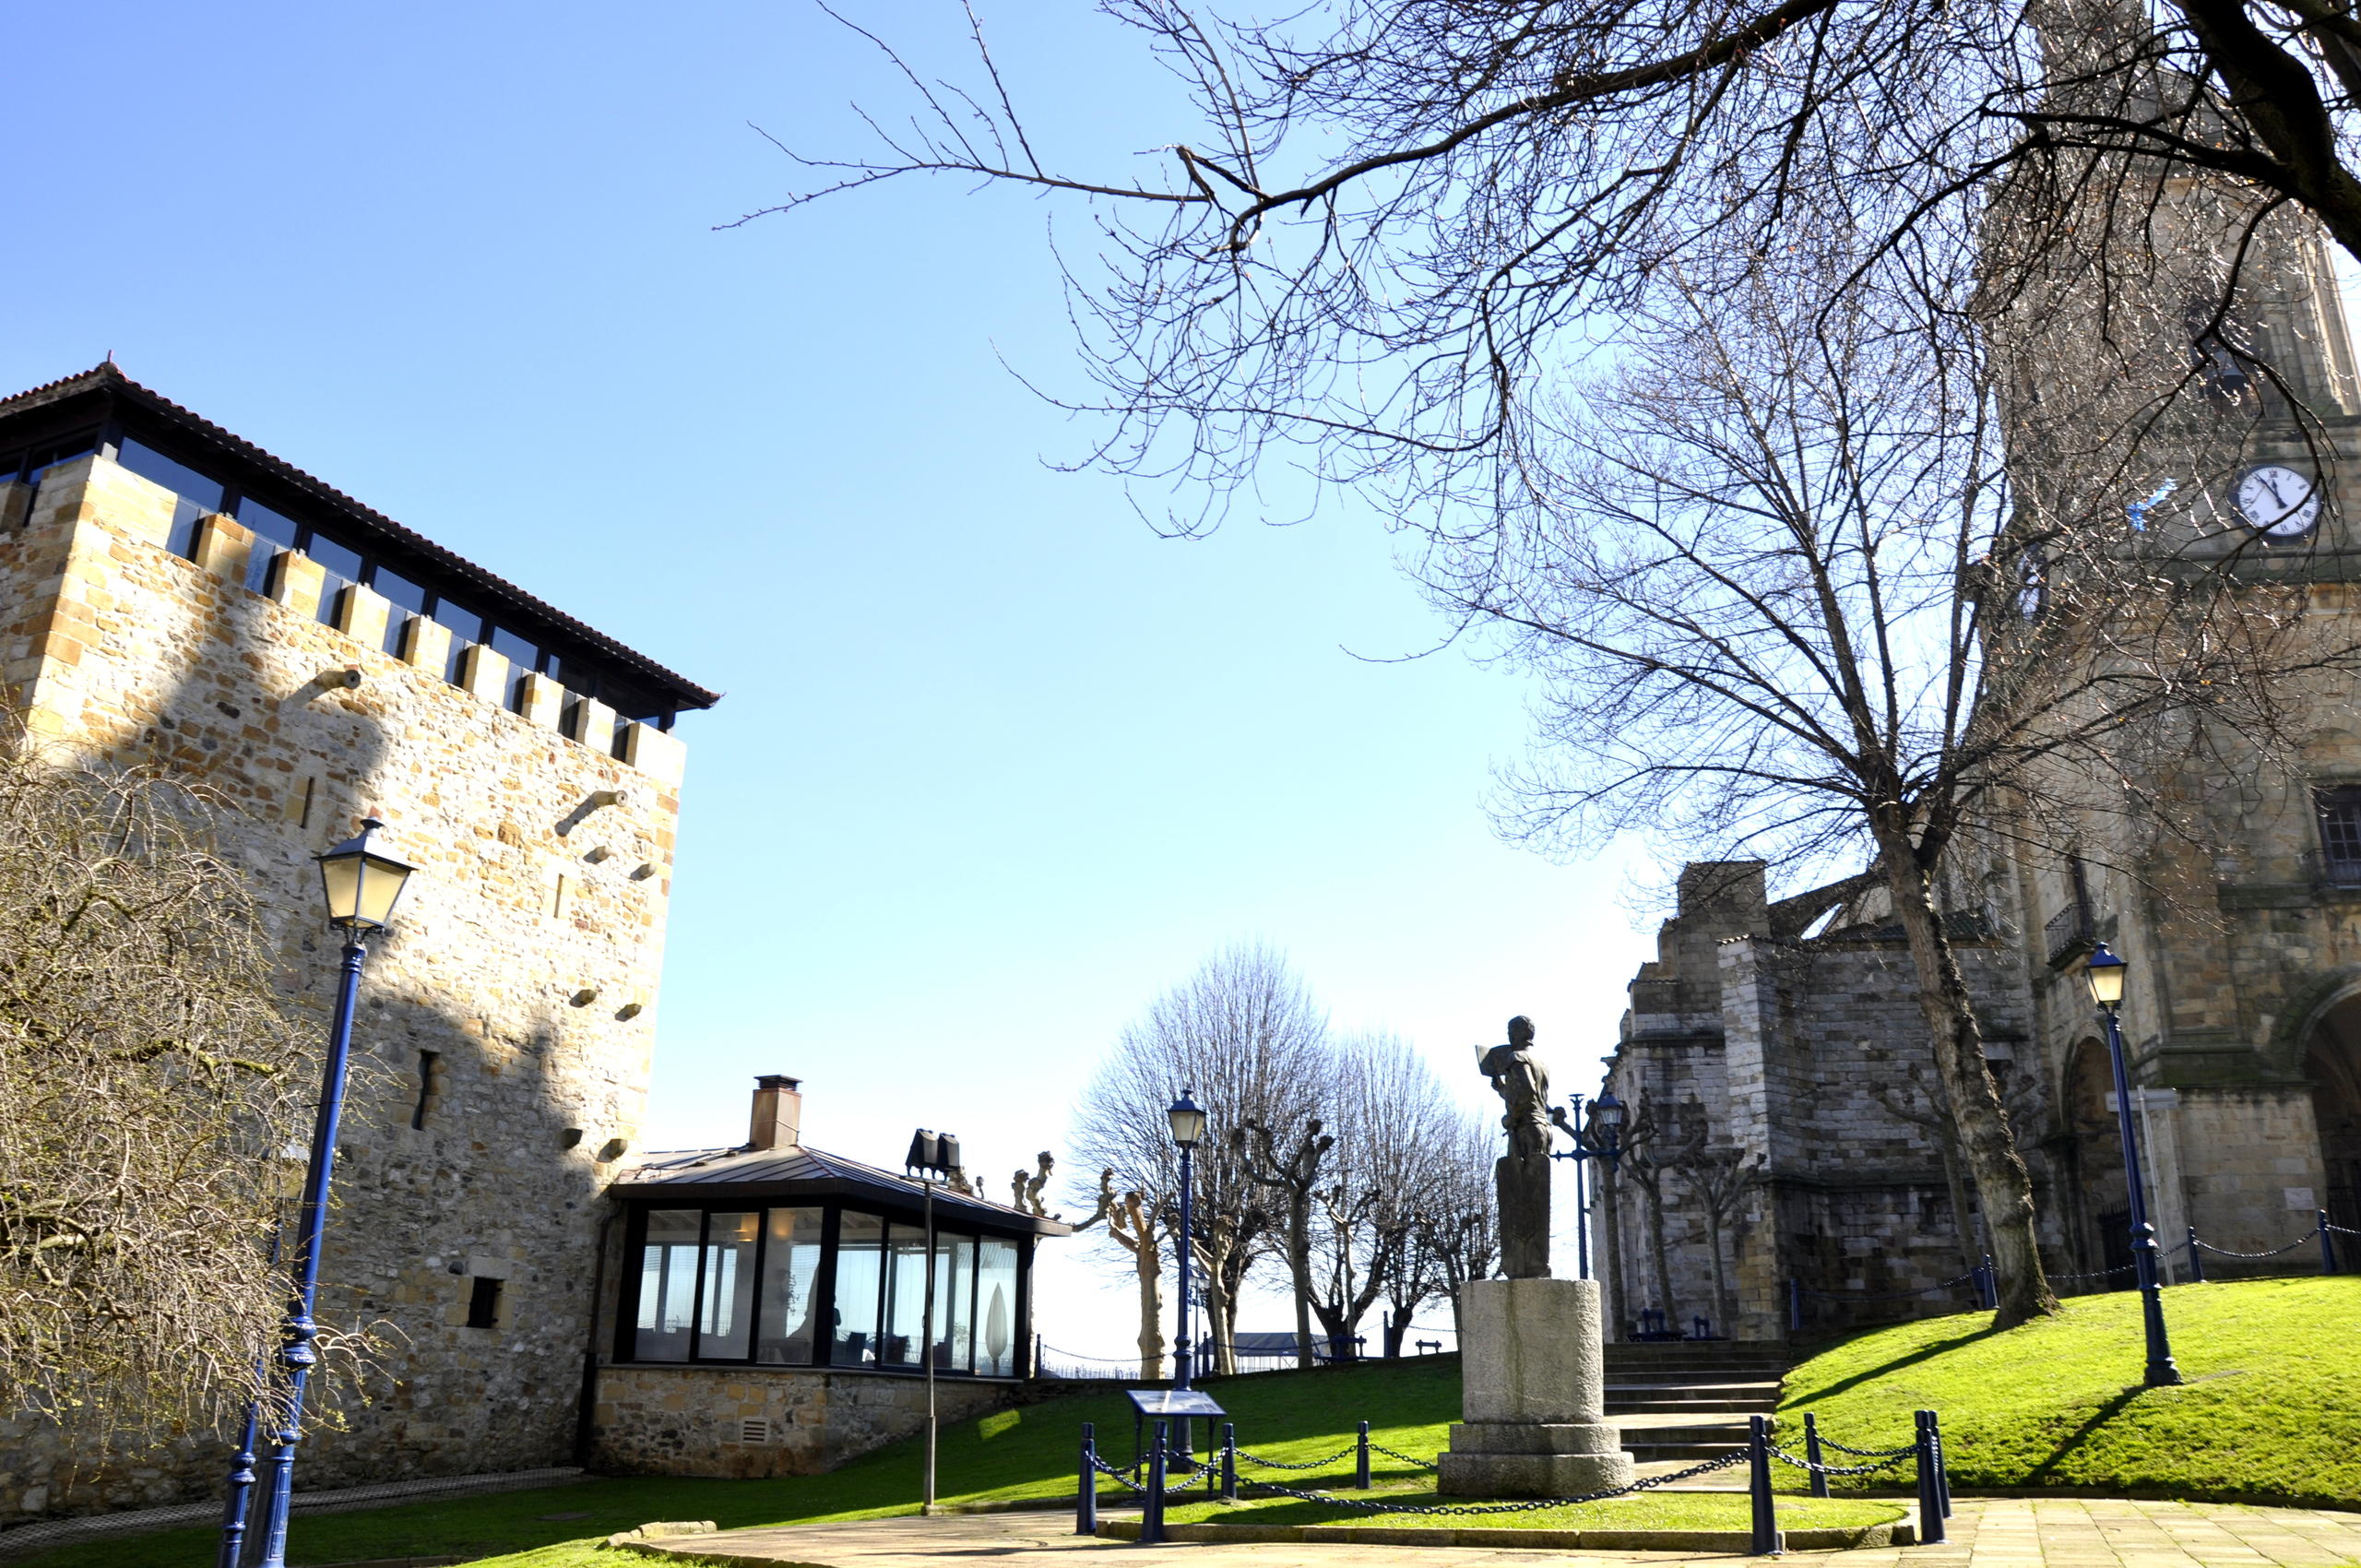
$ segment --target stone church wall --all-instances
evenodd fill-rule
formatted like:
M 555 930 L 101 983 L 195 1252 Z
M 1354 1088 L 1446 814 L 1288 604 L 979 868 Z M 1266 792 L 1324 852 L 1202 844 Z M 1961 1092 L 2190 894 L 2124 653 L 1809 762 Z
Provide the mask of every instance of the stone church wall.
M 174 497 L 97 456 L 50 471 L 23 527 L 0 535 L 0 673 L 39 742 L 128 763 L 160 762 L 212 790 L 235 811 L 226 847 L 262 878 L 296 1002 L 324 1024 L 337 947 L 320 923 L 314 855 L 374 811 L 419 872 L 366 973 L 324 1268 L 322 1320 L 347 1331 L 378 1326 L 377 1371 L 358 1386 L 329 1384 L 300 1452 L 299 1484 L 309 1488 L 568 1462 L 587 1347 L 599 1195 L 614 1159 L 639 1136 L 674 843 L 682 752 L 670 736 L 593 712 L 579 741 L 558 733 L 553 688 L 510 713 L 496 699 L 504 683 L 480 659 L 475 691 L 445 681 L 440 637 L 421 637 L 409 661 L 380 651 L 385 602 L 359 589 L 345 603 L 349 631 L 318 621 L 319 569 L 291 556 L 272 599 L 242 587 L 249 534 L 225 517 L 204 524 L 197 564 L 162 548 Z M 0 1420 L 0 1521 L 217 1497 L 231 1445 L 228 1432 L 184 1432 L 131 1462 L 71 1453 L 53 1429 L 23 1417 Z M 499 1281 L 494 1325 L 467 1326 L 477 1279 Z

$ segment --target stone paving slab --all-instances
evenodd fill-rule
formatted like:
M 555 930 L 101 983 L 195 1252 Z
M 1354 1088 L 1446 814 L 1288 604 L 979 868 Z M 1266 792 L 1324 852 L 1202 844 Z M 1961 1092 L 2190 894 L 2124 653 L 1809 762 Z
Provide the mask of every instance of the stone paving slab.
M 2119 1500 L 2044 1498 L 1959 1500 L 1946 1544 L 1789 1554 L 1781 1562 L 1838 1568 L 2331 1568 L 2361 1563 L 2361 1513 Z M 919 1568 L 962 1559 L 1009 1559 L 994 1568 L 1049 1568 L 1050 1556 L 1077 1554 L 1138 1554 L 1137 1546 L 1073 1535 L 1070 1516 L 1003 1514 L 747 1529 L 677 1538 L 633 1549 L 651 1556 L 679 1555 L 753 1568 Z M 1178 1544 L 1157 1550 L 1187 1554 L 1191 1568 L 1471 1568 L 1486 1563 L 1629 1564 L 1689 1562 L 1735 1564 L 1747 1558 L 1665 1551 L 1615 1552 L 1298 1543 Z

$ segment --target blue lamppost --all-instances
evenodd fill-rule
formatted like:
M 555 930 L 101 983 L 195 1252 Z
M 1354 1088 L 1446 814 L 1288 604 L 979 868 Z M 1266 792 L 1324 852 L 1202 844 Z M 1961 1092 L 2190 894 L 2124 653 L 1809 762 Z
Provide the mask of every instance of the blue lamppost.
M 2156 1237 L 2146 1212 L 2132 1095 L 2118 1017 L 2125 989 L 2126 962 L 2101 942 L 2085 961 L 2086 978 L 2093 999 L 2106 1018 L 2120 1138 L 2128 1186 L 2131 1246 L 2137 1280 L 2142 1294 L 2146 1348 L 2145 1384 L 2150 1386 L 2175 1385 L 2185 1382 L 2171 1353 L 2162 1309 Z
M 1573 1140 L 1574 1146 L 1569 1151 L 1553 1151 L 1552 1158 L 1575 1160 L 1578 1243 L 1578 1278 L 1591 1278 L 1591 1268 L 1587 1215 L 1588 1205 L 1587 1161 L 1595 1158 L 1605 1158 L 1611 1167 L 1619 1167 L 1619 1128 L 1625 1116 L 1625 1106 L 1609 1091 L 1590 1101 L 1596 1137 L 1583 1124 L 1584 1095 L 1574 1094 L 1569 1097 L 1573 1114 L 1571 1122 L 1560 1123 Z
M 1177 1389 L 1186 1390 L 1192 1386 L 1192 1361 L 1189 1330 L 1191 1282 L 1194 1265 L 1192 1226 L 1192 1158 L 1194 1147 L 1202 1141 L 1208 1115 L 1193 1099 L 1192 1091 L 1185 1088 L 1167 1111 L 1172 1137 L 1180 1151 L 1179 1303 L 1175 1355 Z
M 292 1471 L 306 1377 L 316 1362 L 314 1308 L 325 1219 L 346 1079 L 358 985 L 366 954 L 365 939 L 385 929 L 413 867 L 373 849 L 370 839 L 386 826 L 374 817 L 363 820 L 360 834 L 318 856 L 329 924 L 343 933 L 340 973 L 323 1085 L 297 1220 L 290 1311 L 283 1325 L 279 1359 L 286 1373 L 283 1420 L 272 1436 L 268 1487 L 259 1526 L 264 1541 L 261 1568 L 284 1568 Z M 225 1568 L 235 1562 L 243 1535 L 243 1491 L 254 1482 L 250 1438 L 231 1478 L 232 1494 L 225 1521 L 222 1556 Z

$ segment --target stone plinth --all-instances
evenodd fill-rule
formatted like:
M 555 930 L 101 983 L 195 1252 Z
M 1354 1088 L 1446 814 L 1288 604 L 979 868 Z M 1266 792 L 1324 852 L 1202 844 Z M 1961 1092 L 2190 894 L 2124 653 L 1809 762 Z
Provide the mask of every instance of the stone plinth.
M 1598 1286 L 1594 1280 L 1525 1278 L 1471 1282 L 1461 1289 L 1463 1421 L 1452 1427 L 1448 1449 L 1439 1459 L 1438 1491 L 1450 1495 L 1509 1498 L 1575 1495 L 1630 1483 L 1633 1466 L 1603 1412 L 1604 1361 Z

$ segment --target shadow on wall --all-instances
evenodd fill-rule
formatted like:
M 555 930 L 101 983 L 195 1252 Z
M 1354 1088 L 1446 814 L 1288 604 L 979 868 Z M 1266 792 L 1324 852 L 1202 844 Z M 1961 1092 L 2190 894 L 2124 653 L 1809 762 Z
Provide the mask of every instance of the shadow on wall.
M 214 790 L 227 803 L 221 845 L 256 876 L 293 1005 L 325 1032 L 339 942 L 324 925 L 314 856 L 374 813 L 388 822 L 391 846 L 421 868 L 364 977 L 320 1291 L 322 1321 L 346 1333 L 375 1329 L 374 1372 L 317 1398 L 297 1464 L 299 1488 L 564 1464 L 573 1453 L 604 1177 L 638 1132 L 669 876 L 670 790 L 319 622 L 311 607 L 277 603 L 242 586 L 243 571 L 208 568 L 37 507 L 26 529 L 0 538 L 0 588 L 21 606 L 76 574 L 57 569 L 65 550 L 102 566 L 106 589 L 86 605 L 42 605 L 8 629 L 49 649 L 38 674 L 17 686 L 51 742 L 125 764 L 156 763 Z M 95 1456 L 54 1426 L 0 1420 L 0 1522 L 219 1497 L 233 1432 L 160 1432 L 148 1451 Z M 75 659 L 61 659 L 58 639 L 79 613 Z M 307 1146 L 309 1123 L 286 1134 Z

